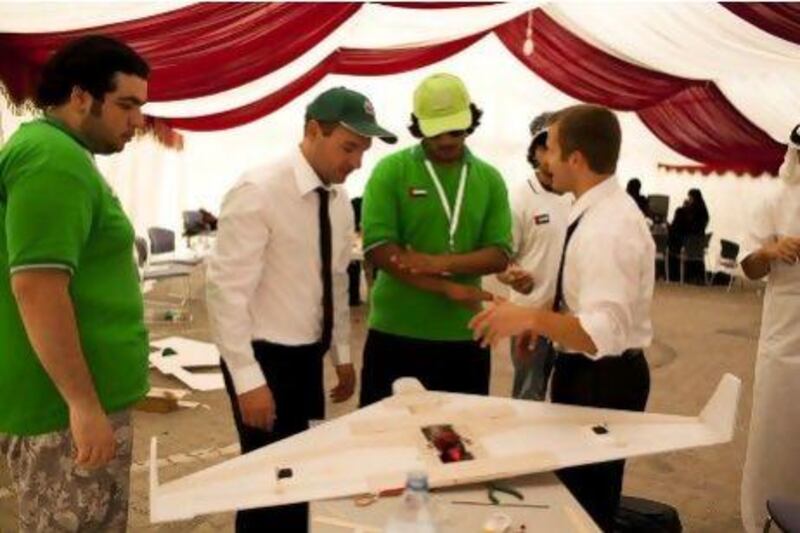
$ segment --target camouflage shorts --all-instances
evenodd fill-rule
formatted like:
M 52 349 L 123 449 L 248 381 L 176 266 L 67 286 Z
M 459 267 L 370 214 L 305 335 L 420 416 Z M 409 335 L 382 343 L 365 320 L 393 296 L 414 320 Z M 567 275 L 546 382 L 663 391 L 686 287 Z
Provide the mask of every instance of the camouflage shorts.
M 127 524 L 129 485 L 132 445 L 131 412 L 127 410 L 109 415 L 117 443 L 116 457 L 102 469 L 88 470 L 75 466 L 73 441 L 70 431 L 66 430 L 33 436 L 0 435 L 0 452 L 6 459 L 18 498 L 20 532 L 125 532 Z

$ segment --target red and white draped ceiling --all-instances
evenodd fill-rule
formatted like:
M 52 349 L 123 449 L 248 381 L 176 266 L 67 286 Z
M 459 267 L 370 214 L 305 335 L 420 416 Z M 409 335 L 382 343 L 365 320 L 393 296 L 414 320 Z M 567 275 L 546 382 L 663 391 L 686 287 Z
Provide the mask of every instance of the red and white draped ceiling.
M 596 3 L 538 4 L 353 3 L 211 3 L 79 4 L 68 9 L 55 7 L 31 17 L 29 4 L 0 4 L 0 78 L 14 104 L 30 97 L 40 68 L 54 49 L 79 34 L 102 32 L 122 38 L 146 57 L 153 69 L 147 111 L 163 141 L 175 144 L 181 137 L 167 134 L 169 130 L 212 131 L 242 126 L 282 108 L 330 74 L 383 76 L 421 68 L 450 57 L 493 33 L 520 64 L 573 98 L 636 113 L 645 126 L 669 148 L 698 163 L 702 171 L 753 173 L 775 173 L 783 157 L 786 135 L 800 118 L 800 4 L 725 4 L 697 3 L 614 4 Z M 527 56 L 522 48 L 530 27 L 535 52 Z

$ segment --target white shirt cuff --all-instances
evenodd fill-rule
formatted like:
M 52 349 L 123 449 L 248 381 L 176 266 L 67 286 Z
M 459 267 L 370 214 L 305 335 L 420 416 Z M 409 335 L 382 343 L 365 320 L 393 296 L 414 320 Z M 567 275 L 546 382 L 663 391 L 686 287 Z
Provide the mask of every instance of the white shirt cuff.
M 749 239 L 742 244 L 739 255 L 737 261 L 740 264 L 746 259 L 763 248 L 763 244 Z
M 237 396 L 238 395 L 248 392 L 266 384 L 266 380 L 262 370 L 259 364 L 256 362 L 237 369 L 228 366 Z
M 346 343 L 340 343 L 338 344 L 333 344 L 330 351 L 330 356 L 331 354 L 333 364 L 336 365 L 350 364 L 351 362 L 350 345 Z
M 609 326 L 607 318 L 598 313 L 577 314 L 576 316 L 581 326 L 592 340 L 597 350 L 595 354 L 584 354 L 590 358 L 596 360 L 602 357 L 620 355 L 624 349 L 618 349 L 617 343 L 615 343 L 614 334 L 608 330 Z

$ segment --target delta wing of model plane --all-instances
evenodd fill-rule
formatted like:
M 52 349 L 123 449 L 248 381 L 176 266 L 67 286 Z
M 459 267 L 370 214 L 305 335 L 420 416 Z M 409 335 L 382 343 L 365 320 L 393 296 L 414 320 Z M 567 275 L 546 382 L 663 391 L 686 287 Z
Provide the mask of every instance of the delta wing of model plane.
M 588 464 L 723 443 L 732 440 L 741 384 L 739 379 L 727 373 L 699 415 L 695 417 L 570 406 L 551 403 L 429 391 L 416 380 L 407 377 L 397 381 L 393 397 L 319 425 L 297 435 L 182 478 L 160 484 L 158 480 L 156 441 L 151 442 L 150 473 L 150 510 L 152 522 L 186 519 L 203 514 L 380 492 L 403 486 L 409 470 L 426 470 L 431 487 L 452 486 Z

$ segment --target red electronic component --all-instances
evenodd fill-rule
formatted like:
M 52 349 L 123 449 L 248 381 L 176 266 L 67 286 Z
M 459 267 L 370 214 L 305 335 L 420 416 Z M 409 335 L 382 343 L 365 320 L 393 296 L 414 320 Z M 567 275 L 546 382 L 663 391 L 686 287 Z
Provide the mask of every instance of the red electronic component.
M 440 458 L 442 462 L 447 463 L 473 459 L 473 455 L 467 450 L 461 436 L 449 425 L 440 425 L 438 426 L 429 426 L 421 429 L 429 441 L 437 450 Z

